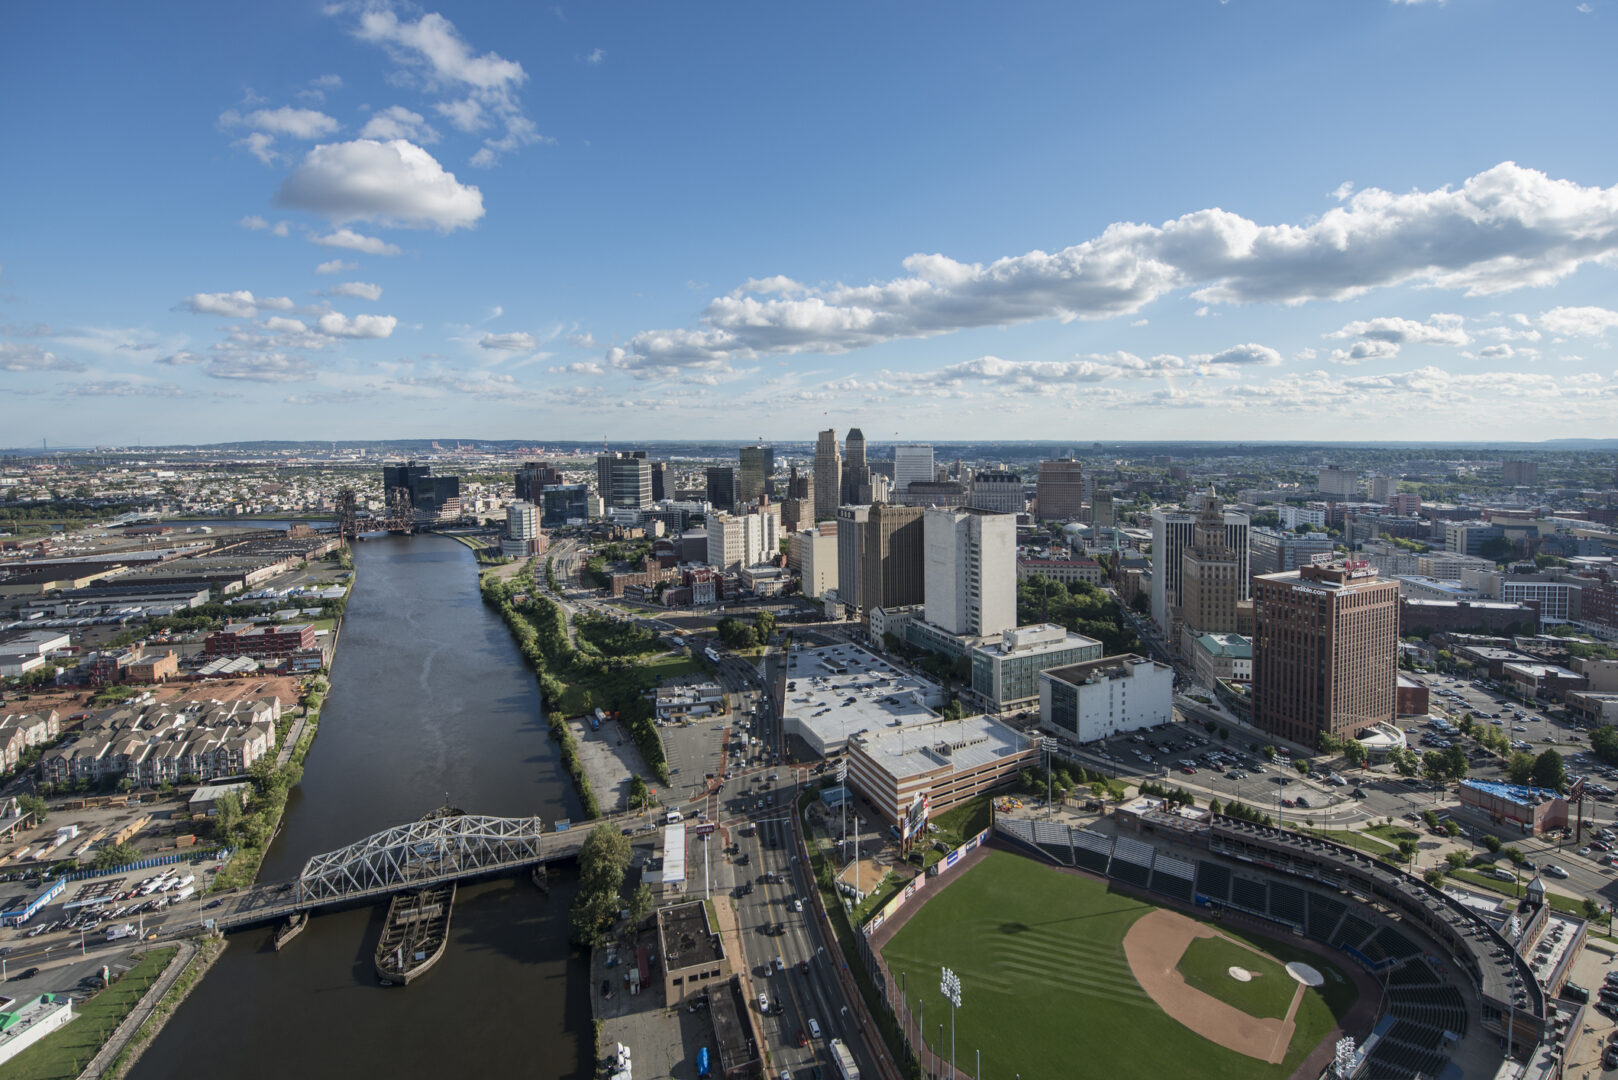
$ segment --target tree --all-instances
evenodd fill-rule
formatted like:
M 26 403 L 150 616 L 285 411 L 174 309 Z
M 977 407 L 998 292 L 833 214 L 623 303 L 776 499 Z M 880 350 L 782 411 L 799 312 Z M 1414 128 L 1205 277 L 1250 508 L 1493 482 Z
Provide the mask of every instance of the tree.
M 1298 758 L 1294 764 L 1296 769 L 1300 775 L 1307 776 L 1311 770 L 1311 765 L 1308 759 L 1302 758 Z
M 1344 755 L 1351 767 L 1363 767 L 1368 759 L 1368 752 L 1363 743 L 1356 739 L 1348 739 L 1344 745 Z
M 776 621 L 774 614 L 766 610 L 761 610 L 755 615 L 754 624 L 754 629 L 760 643 L 766 643 L 775 631 Z
M 1505 767 L 1508 778 L 1512 784 L 1527 785 L 1531 780 L 1535 764 L 1533 756 L 1527 753 L 1519 751 L 1512 754 Z
M 1600 917 L 1602 910 L 1600 904 L 1591 898 L 1585 897 L 1583 900 L 1583 914 L 1587 920 L 1593 921 Z
M 1436 782 L 1443 780 L 1446 774 L 1446 764 L 1443 756 L 1438 750 L 1428 750 L 1421 757 L 1421 768 L 1423 776 L 1429 781 Z
M 1421 815 L 1423 820 L 1428 827 L 1435 830 L 1438 828 L 1439 822 L 1437 815 L 1432 809 L 1425 809 Z
M 1502 847 L 1502 841 L 1496 836 L 1490 834 L 1481 838 L 1481 845 L 1492 854 L 1498 854 Z
M 629 796 L 629 804 L 632 808 L 643 810 L 649 806 L 651 801 L 650 791 L 644 779 L 638 774 L 631 777 Z
M 48 814 L 48 806 L 45 799 L 33 794 L 24 794 L 17 797 L 18 809 L 25 814 L 31 814 L 36 825 L 44 822 Z
M 1218 731 L 1218 737 L 1223 741 L 1228 740 L 1230 736 L 1230 730 L 1226 727 L 1222 725 Z
M 1273 762 L 1277 754 L 1276 748 L 1272 745 L 1267 745 L 1262 748 L 1261 753 L 1265 757 L 1266 761 Z
M 1217 721 L 1209 719 L 1203 723 L 1203 727 L 1210 735 L 1214 734 L 1218 727 Z
M 1604 725 L 1591 730 L 1589 737 L 1592 750 L 1601 761 L 1608 764 L 1618 763 L 1618 727 Z
M 1507 846 L 1502 849 L 1501 853 L 1515 865 L 1521 865 L 1526 859 L 1525 855 L 1517 846 Z
M 1149 612 L 1150 602 L 1148 595 L 1143 592 L 1137 594 L 1131 602 L 1132 609 L 1139 615 L 1145 615 Z
M 232 790 L 221 795 L 215 800 L 214 829 L 215 836 L 223 843 L 232 844 L 243 817 L 242 807 L 239 795 Z
M 1217 798 L 1211 798 L 1209 804 L 1208 809 L 1211 814 L 1217 814 L 1221 813 L 1221 806 Z
M 1407 839 L 1398 841 L 1398 849 L 1403 861 L 1410 861 L 1414 856 L 1418 847 L 1415 842 Z
M 113 869 L 138 861 L 141 857 L 141 853 L 131 845 L 123 844 L 108 848 L 104 848 L 97 853 L 94 863 L 95 869 Z
M 1448 865 L 1452 870 L 1458 870 L 1464 868 L 1467 861 L 1467 857 L 1465 853 L 1460 851 L 1451 851 L 1446 854 L 1445 858 Z
M 1437 887 L 1441 887 L 1444 880 L 1444 873 L 1441 869 L 1435 868 L 1431 868 L 1424 872 L 1424 878 L 1428 884 Z
M 1470 762 L 1463 747 L 1457 745 L 1450 747 L 1442 752 L 1445 763 L 1445 775 L 1447 779 L 1458 782 L 1465 779 L 1469 772 Z
M 1535 759 L 1532 775 L 1533 783 L 1537 786 L 1557 791 L 1564 789 L 1567 783 L 1563 760 L 1560 754 L 1553 749 L 1547 749 Z
M 649 885 L 643 882 L 637 888 L 630 899 L 629 906 L 631 917 L 631 922 L 636 925 L 641 924 L 652 912 L 655 906 L 655 897 Z

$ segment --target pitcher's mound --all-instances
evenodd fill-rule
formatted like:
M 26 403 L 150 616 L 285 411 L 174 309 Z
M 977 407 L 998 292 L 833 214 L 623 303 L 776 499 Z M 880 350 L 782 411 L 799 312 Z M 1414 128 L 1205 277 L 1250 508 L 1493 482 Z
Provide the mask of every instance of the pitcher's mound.
M 1323 985 L 1324 979 L 1321 973 L 1313 967 L 1305 963 L 1299 962 L 1291 962 L 1285 965 L 1288 972 L 1295 980 L 1307 987 L 1317 987 Z
M 1253 973 L 1245 969 L 1238 966 L 1233 966 L 1228 969 L 1228 975 L 1236 981 L 1245 983 L 1251 981 L 1254 977 Z

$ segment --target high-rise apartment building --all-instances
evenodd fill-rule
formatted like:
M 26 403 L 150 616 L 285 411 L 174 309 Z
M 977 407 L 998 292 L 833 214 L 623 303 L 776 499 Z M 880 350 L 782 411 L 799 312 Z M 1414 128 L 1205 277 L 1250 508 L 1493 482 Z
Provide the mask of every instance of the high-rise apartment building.
M 840 499 L 842 504 L 869 504 L 872 500 L 869 490 L 870 476 L 866 455 L 866 444 L 862 429 L 850 428 L 845 438 Z
M 894 447 L 894 494 L 903 495 L 913 481 L 932 482 L 935 478 L 933 446 L 921 444 L 902 444 Z
M 1507 461 L 1502 463 L 1502 481 L 1508 486 L 1531 486 L 1537 483 L 1538 463 L 1530 461 Z
M 1098 529 L 1109 529 L 1116 527 L 1116 518 L 1113 494 L 1108 491 L 1095 491 L 1091 499 L 1091 525 Z
M 1025 509 L 1022 478 L 1014 472 L 997 470 L 977 472 L 970 474 L 965 504 L 972 508 L 1003 514 L 1017 514 Z
M 925 511 L 923 522 L 925 557 L 923 598 L 926 621 L 951 634 L 975 636 L 994 635 L 1016 627 L 1016 519 L 1011 515 L 971 509 L 934 509 Z
M 1319 469 L 1317 484 L 1317 489 L 1321 494 L 1346 499 L 1357 497 L 1359 490 L 1359 474 L 1357 470 L 1331 467 Z
M 728 466 L 710 466 L 705 468 L 706 488 L 705 500 L 717 510 L 728 511 L 734 509 L 738 504 L 736 475 L 735 468 Z
M 743 447 L 739 449 L 739 468 L 736 474 L 735 500 L 737 505 L 756 503 L 765 495 L 774 496 L 773 478 L 774 470 L 774 447 L 760 444 L 755 446 Z
M 654 502 L 660 502 L 668 499 L 673 495 L 669 482 L 668 466 L 666 462 L 659 461 L 652 463 L 651 481 L 652 485 L 651 494 Z
M 652 468 L 645 451 L 606 452 L 597 457 L 598 489 L 605 509 L 645 509 L 652 501 Z
M 814 467 L 814 481 L 815 521 L 836 518 L 841 490 L 841 461 L 835 429 L 828 429 L 818 433 Z
M 1246 568 L 1228 541 L 1222 501 L 1210 491 L 1196 519 L 1191 544 L 1181 555 L 1181 621 L 1201 633 L 1230 633 L 1236 631 L 1236 608 L 1238 600 L 1243 599 Z
M 1385 504 L 1398 492 L 1399 478 L 1395 476 L 1381 475 L 1371 477 L 1371 495 L 1372 501 Z
M 1155 509 L 1152 513 L 1152 585 L 1151 608 L 1153 618 L 1166 638 L 1173 643 L 1179 640 L 1178 620 L 1184 600 L 1182 590 L 1183 556 L 1195 541 L 1197 516 L 1189 513 Z M 1248 585 L 1249 550 L 1248 541 L 1249 519 L 1245 514 L 1222 509 L 1226 545 L 1235 553 L 1242 599 L 1250 595 Z
M 1081 514 L 1084 493 L 1083 472 L 1080 461 L 1069 459 L 1041 461 L 1036 481 L 1036 499 L 1039 521 L 1078 520 Z
M 865 535 L 861 546 L 860 607 L 867 614 L 875 607 L 887 608 L 920 603 L 924 600 L 925 560 L 923 508 L 876 503 L 871 507 L 863 531 Z
M 837 591 L 845 607 L 857 609 L 861 603 L 863 561 L 865 533 L 871 510 L 871 506 L 843 506 L 836 509 L 838 556 Z
M 1261 730 L 1307 747 L 1317 747 L 1322 731 L 1346 740 L 1374 723 L 1392 723 L 1395 718 L 1399 623 L 1399 588 L 1362 562 L 1308 565 L 1291 572 L 1260 576 L 1254 580 L 1256 630 L 1253 645 L 1253 722 Z
M 1334 541 L 1325 533 L 1298 535 L 1254 527 L 1249 534 L 1249 571 L 1251 575 L 1270 574 L 1294 570 L 1313 561 L 1314 555 L 1331 553 Z
M 543 539 L 540 526 L 540 508 L 533 503 L 523 500 L 517 500 L 507 505 L 507 521 L 505 533 L 500 540 L 501 553 L 508 557 L 524 557 L 536 554 L 543 550 Z

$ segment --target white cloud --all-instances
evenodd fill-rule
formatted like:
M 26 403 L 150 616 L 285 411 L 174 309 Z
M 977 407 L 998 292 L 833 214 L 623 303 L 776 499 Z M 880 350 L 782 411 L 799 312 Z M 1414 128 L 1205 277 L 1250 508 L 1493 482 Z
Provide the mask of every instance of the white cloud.
M 1539 319 L 1539 326 L 1548 333 L 1568 337 L 1597 337 L 1618 326 L 1618 311 L 1592 306 L 1575 307 L 1557 307 L 1542 314 Z
M 279 333 L 300 334 L 306 333 L 308 328 L 303 321 L 293 318 L 274 316 L 266 319 L 263 324 L 266 329 Z
M 269 228 L 269 222 L 261 216 L 257 215 L 249 215 L 243 217 L 239 223 L 241 226 L 250 230 L 264 230 Z
M 249 290 L 238 290 L 230 293 L 200 293 L 189 296 L 181 302 L 181 306 L 194 313 L 216 315 L 232 318 L 250 318 L 255 316 L 260 308 L 276 310 L 290 310 L 295 304 L 287 297 L 257 297 Z
M 1471 341 L 1463 327 L 1464 321 L 1462 316 L 1451 314 L 1434 314 L 1424 323 L 1400 317 L 1382 317 L 1352 322 L 1326 336 L 1337 339 L 1360 338 L 1397 345 L 1414 344 L 1430 344 L 1450 346 L 1465 346 Z
M 336 132 L 340 126 L 334 118 L 316 110 L 287 107 L 271 110 L 258 110 L 244 115 L 232 109 L 220 115 L 219 121 L 225 127 L 246 127 L 254 131 L 308 140 L 324 137 Z
M 599 347 L 591 332 L 576 332 L 568 335 L 567 339 L 570 344 L 576 347 L 581 348 L 593 349 Z
M 341 77 L 335 74 L 328 74 L 311 79 L 307 87 L 296 92 L 299 98 L 317 103 L 324 101 L 328 92 L 333 92 L 342 88 L 343 84 Z
M 476 99 L 468 98 L 461 100 L 437 103 L 433 108 L 459 130 L 470 133 L 478 131 L 487 126 L 489 122 L 483 107 Z
M 351 271 L 357 268 L 357 264 L 339 259 L 334 259 L 318 264 L 315 271 L 319 275 L 326 275 Z M 349 246 L 347 245 L 326 245 L 330 246 Z
M 340 228 L 329 234 L 310 236 L 311 242 L 322 246 L 354 250 L 367 254 L 383 256 L 393 256 L 401 253 L 401 249 L 379 238 L 363 235 L 346 228 Z M 354 264 L 335 261 L 322 264 L 322 268 L 335 266 L 334 270 L 320 269 L 322 273 L 354 268 Z
M 319 317 L 315 325 L 321 333 L 335 337 L 381 339 L 390 337 L 397 323 L 396 317 L 361 314 L 350 318 L 336 312 L 329 312 Z
M 323 294 L 325 295 L 357 298 L 374 302 L 381 298 L 383 291 L 379 285 L 363 282 L 345 282 L 334 286 Z
M 159 358 L 156 362 L 160 364 L 175 366 L 186 366 L 199 364 L 204 362 L 204 357 L 189 351 L 181 350 L 167 356 Z
M 606 54 L 604 49 L 597 47 L 585 56 L 585 62 L 592 65 L 598 65 L 604 62 Z
M 397 105 L 375 113 L 367 123 L 360 133 L 363 138 L 384 139 L 406 139 L 419 144 L 431 144 L 439 141 L 439 133 L 427 123 L 422 115 Z
M 591 361 L 583 361 L 547 368 L 549 374 L 566 374 L 599 376 L 605 374 L 605 369 L 599 362 Z
M 1399 342 L 1373 338 L 1357 342 L 1349 349 L 1335 349 L 1327 357 L 1328 362 L 1351 366 L 1373 360 L 1391 358 L 1400 355 L 1401 347 Z
M 208 359 L 204 373 L 213 378 L 276 383 L 310 381 L 316 376 L 313 366 L 304 358 L 277 353 L 243 353 Z
M 76 361 L 60 357 L 36 345 L 24 343 L 0 342 L 0 370 L 12 372 L 63 371 L 84 371 L 84 365 Z
M 1259 366 L 1277 366 L 1283 363 L 1282 357 L 1275 349 L 1255 343 L 1246 343 L 1233 346 L 1213 355 L 1194 355 L 1192 359 L 1199 362 L 1215 365 Z
M 909 275 L 867 285 L 837 285 L 794 293 L 764 287 L 711 300 L 698 328 L 645 331 L 609 356 L 620 367 L 675 365 L 804 352 L 836 353 L 895 339 L 922 338 L 980 326 L 1005 326 L 1039 319 L 1101 319 L 1136 313 L 1149 302 L 1184 288 L 1204 304 L 1346 299 L 1379 288 L 1404 284 L 1432 286 L 1477 295 L 1554 283 L 1588 262 L 1618 263 L 1618 188 L 1585 187 L 1506 162 L 1451 188 L 1398 194 L 1374 188 L 1360 189 L 1306 224 L 1261 225 L 1220 208 L 1197 211 L 1157 226 L 1118 222 L 1091 239 L 1053 253 L 1034 251 L 985 264 L 957 262 L 942 255 L 914 255 L 903 263 Z
M 230 145 L 244 147 L 263 163 L 270 164 L 280 159 L 274 148 L 274 136 L 261 132 L 253 132 Z
M 366 221 L 411 228 L 435 228 L 446 232 L 473 225 L 485 214 L 480 190 L 475 186 L 461 184 L 425 150 L 401 138 L 383 142 L 361 138 L 350 142 L 318 145 L 309 151 L 301 165 L 285 180 L 277 194 L 277 204 L 321 214 L 337 224 Z
M 518 352 L 529 352 L 537 348 L 538 342 L 532 334 L 524 332 L 513 332 L 500 334 L 490 333 L 483 335 L 479 342 L 480 347 L 487 350 Z
M 102 382 L 79 382 L 62 388 L 61 393 L 72 396 L 118 396 L 127 397 L 136 396 L 179 397 L 186 395 L 179 387 L 169 384 L 162 385 L 124 380 Z

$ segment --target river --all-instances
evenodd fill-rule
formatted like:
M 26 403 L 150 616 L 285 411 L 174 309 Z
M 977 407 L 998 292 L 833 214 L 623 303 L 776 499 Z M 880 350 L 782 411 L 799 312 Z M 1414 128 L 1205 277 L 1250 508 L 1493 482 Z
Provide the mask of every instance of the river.
M 380 988 L 371 966 L 384 906 L 315 916 L 306 930 L 277 955 L 267 929 L 234 934 L 226 951 L 131 1072 L 135 1080 L 228 1076 L 237 1080 L 376 1076 L 396 1080 L 441 1080 L 462 1076 L 589 1077 L 593 1070 L 587 963 L 567 942 L 572 876 L 555 874 L 548 900 L 524 876 L 461 888 L 455 905 L 449 949 L 433 970 L 409 988 Z M 451 538 L 377 537 L 354 545 L 357 583 L 349 602 L 319 732 L 261 873 L 269 879 L 295 876 L 307 858 L 419 816 L 445 801 L 478 814 L 578 817 L 578 806 L 543 724 L 538 689 L 499 618 L 480 602 L 472 552 Z

